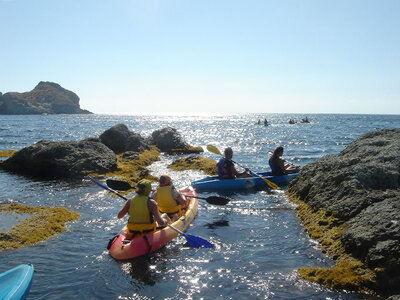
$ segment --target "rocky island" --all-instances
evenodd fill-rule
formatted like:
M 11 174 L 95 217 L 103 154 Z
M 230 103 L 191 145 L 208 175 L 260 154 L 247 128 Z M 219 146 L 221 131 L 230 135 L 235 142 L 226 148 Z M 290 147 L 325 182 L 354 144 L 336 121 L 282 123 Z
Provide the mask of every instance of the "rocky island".
M 80 99 L 76 94 L 60 86 L 59 84 L 50 82 L 40 82 L 32 91 L 23 93 L 13 92 L 9 92 L 4 94 L 0 93 L 0 114 L 7 115 L 12 115 L 17 114 L 21 115 L 42 114 L 92 114 L 89 111 L 81 109 L 79 103 Z

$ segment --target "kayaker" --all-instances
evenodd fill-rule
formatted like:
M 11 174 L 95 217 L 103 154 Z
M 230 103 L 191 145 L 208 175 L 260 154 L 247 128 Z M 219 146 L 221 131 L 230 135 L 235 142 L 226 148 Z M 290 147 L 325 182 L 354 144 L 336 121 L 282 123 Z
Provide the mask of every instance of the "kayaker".
M 152 198 L 157 202 L 160 213 L 163 213 L 163 218 L 167 217 L 173 222 L 178 219 L 179 215 L 181 215 L 181 210 L 187 206 L 189 201 L 185 197 L 185 196 L 180 194 L 175 188 L 172 183 L 171 177 L 168 175 L 161 175 L 159 181 L 159 186 L 155 192 L 153 192 Z
M 229 147 L 224 150 L 224 157 L 220 159 L 218 163 L 217 162 L 218 173 L 219 179 L 231 179 L 238 178 L 251 177 L 253 176 L 248 173 L 250 169 L 246 168 L 245 167 L 245 171 L 240 173 L 236 170 L 232 161 L 233 153 L 233 149 Z
M 286 164 L 285 166 L 285 159 L 280 158 L 282 156 L 284 150 L 282 146 L 278 146 L 274 151 L 273 154 L 269 160 L 269 165 L 271 169 L 273 177 L 274 176 L 278 176 L 287 174 L 291 173 L 295 173 L 299 171 L 300 167 L 290 164 Z
M 138 182 L 136 186 L 136 191 L 137 195 L 132 198 L 127 200 L 121 209 L 118 214 L 118 218 L 123 218 L 128 212 L 129 218 L 127 226 L 131 236 L 127 238 L 132 238 L 140 234 L 151 232 L 156 230 L 157 226 L 165 226 L 167 221 L 161 217 L 159 212 L 157 203 L 152 199 L 148 197 L 151 191 L 151 181 L 143 179 Z

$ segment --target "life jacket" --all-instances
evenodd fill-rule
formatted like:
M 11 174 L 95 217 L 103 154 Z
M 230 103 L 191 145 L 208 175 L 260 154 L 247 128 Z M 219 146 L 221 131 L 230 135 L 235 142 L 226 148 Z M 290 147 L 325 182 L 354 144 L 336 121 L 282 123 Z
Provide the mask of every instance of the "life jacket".
M 156 200 L 158 204 L 158 208 L 161 213 L 166 213 L 170 215 L 175 214 L 175 213 L 180 214 L 181 212 L 181 207 L 173 197 L 172 194 L 172 185 L 168 185 L 166 186 L 162 186 L 157 189 L 157 198 Z
M 232 171 L 231 168 L 233 165 L 232 161 L 225 158 L 221 158 L 219 162 L 217 163 L 218 171 L 218 175 L 219 179 L 232 179 L 233 177 Z
M 143 195 L 137 195 L 131 199 L 130 207 L 128 211 L 129 215 L 128 225 L 127 225 L 129 232 L 135 234 L 149 232 L 156 230 L 156 224 L 154 220 L 153 216 L 148 207 L 148 201 L 149 197 L 148 196 L 151 190 L 151 183 L 144 180 L 141 181 L 141 183 L 145 185 L 145 189 Z
M 284 175 L 283 170 L 282 172 L 281 168 L 277 167 L 275 163 L 272 159 L 271 157 L 269 160 L 269 165 L 271 169 L 271 172 L 273 176 L 277 176 Z

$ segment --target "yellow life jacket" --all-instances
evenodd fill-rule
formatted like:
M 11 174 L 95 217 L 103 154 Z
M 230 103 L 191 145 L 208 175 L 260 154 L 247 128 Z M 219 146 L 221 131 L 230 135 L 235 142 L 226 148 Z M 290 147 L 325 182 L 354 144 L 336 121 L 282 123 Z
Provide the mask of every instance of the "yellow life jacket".
M 157 191 L 157 198 L 156 200 L 158 204 L 159 211 L 162 213 L 173 214 L 177 213 L 180 214 L 181 212 L 181 205 L 178 204 L 174 199 L 172 195 L 172 187 L 173 186 L 169 185 L 167 186 L 163 186 L 158 188 Z
M 150 211 L 148 207 L 148 195 L 137 195 L 132 198 L 128 212 L 129 216 L 128 224 L 127 226 L 131 233 L 137 231 L 142 232 L 146 232 L 156 230 L 156 224 Z

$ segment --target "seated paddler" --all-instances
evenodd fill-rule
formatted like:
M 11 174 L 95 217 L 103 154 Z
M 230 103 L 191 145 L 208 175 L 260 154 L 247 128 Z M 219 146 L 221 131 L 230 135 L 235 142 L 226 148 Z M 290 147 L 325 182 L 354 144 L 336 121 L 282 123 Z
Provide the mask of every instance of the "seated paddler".
M 284 150 L 282 146 L 278 146 L 274 151 L 270 159 L 269 160 L 269 165 L 271 169 L 271 172 L 273 176 L 279 176 L 299 172 L 300 168 L 300 167 L 295 165 L 289 164 L 285 164 L 285 159 L 281 158 L 283 154 Z
M 151 190 L 151 181 L 144 179 L 138 182 L 136 186 L 136 195 L 132 198 L 127 200 L 121 209 L 118 214 L 118 218 L 123 218 L 128 212 L 129 218 L 127 226 L 128 228 L 128 234 L 127 238 L 132 238 L 138 235 L 148 233 L 156 230 L 158 226 L 162 226 L 166 225 L 166 221 L 160 215 L 157 203 L 149 197 Z
M 249 177 L 253 177 L 248 173 L 249 169 L 247 168 L 242 172 L 238 172 L 236 169 L 232 160 L 233 154 L 233 149 L 229 147 L 224 150 L 224 157 L 220 159 L 218 163 L 217 162 L 218 174 L 218 178 L 221 179 L 231 179 Z
M 172 183 L 171 177 L 168 175 L 162 175 L 159 179 L 159 186 L 156 191 L 153 192 L 152 198 L 157 202 L 160 213 L 166 214 L 173 222 L 177 220 L 181 214 L 182 209 L 186 207 L 189 201 L 182 195 L 176 190 Z M 165 219 L 166 217 L 164 214 L 163 216 Z

